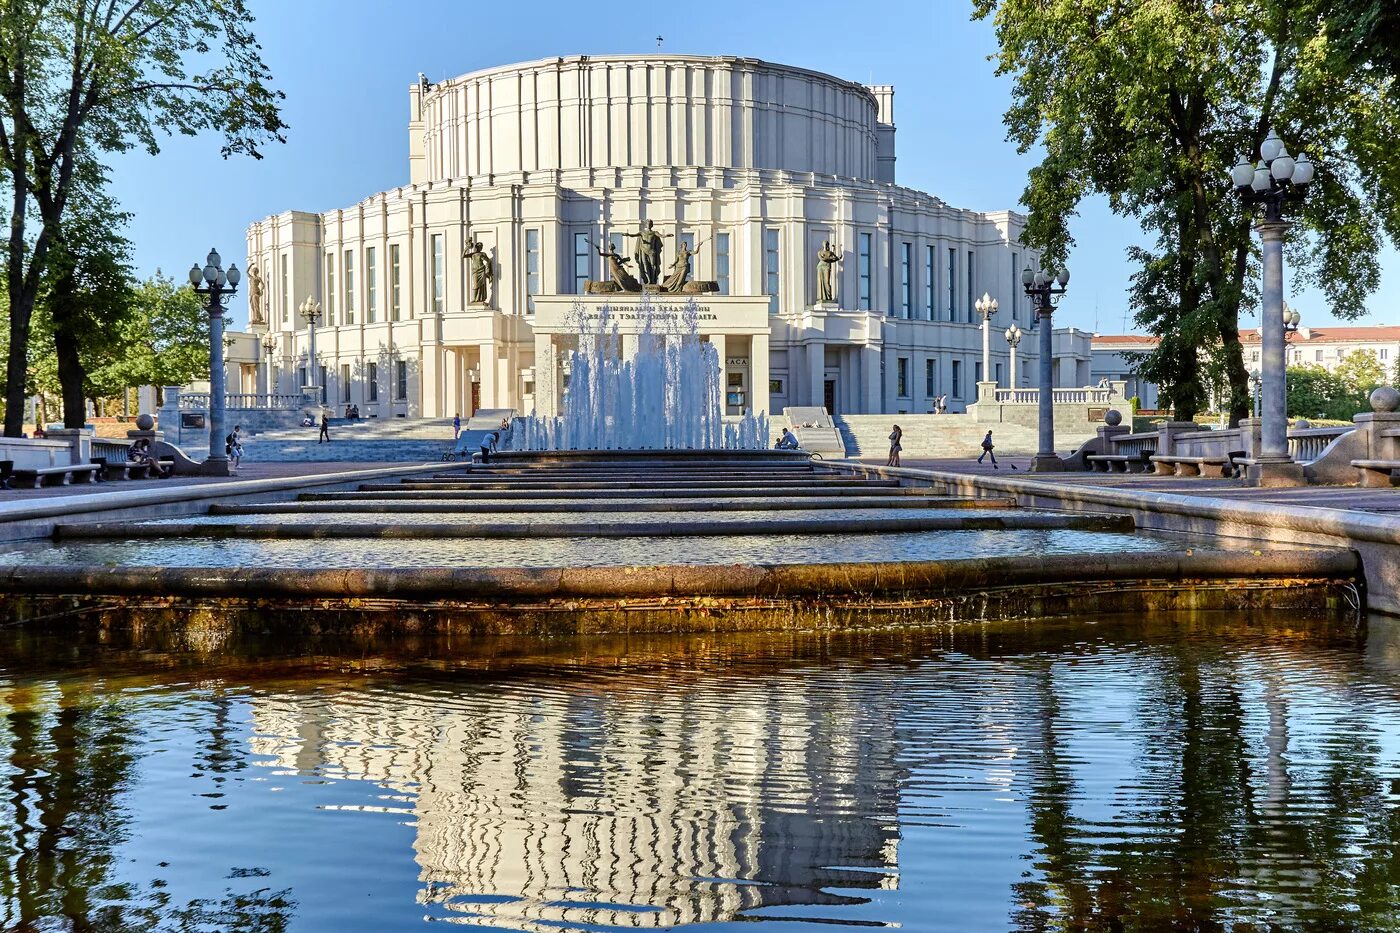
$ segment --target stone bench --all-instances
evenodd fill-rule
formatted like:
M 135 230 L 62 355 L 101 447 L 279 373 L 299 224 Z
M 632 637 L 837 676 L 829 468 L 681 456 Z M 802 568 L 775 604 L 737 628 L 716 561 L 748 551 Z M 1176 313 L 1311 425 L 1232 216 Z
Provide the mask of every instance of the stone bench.
M 75 477 L 80 477 L 82 481 L 90 483 L 96 482 L 98 473 L 103 469 L 99 464 L 75 464 L 35 468 L 15 468 L 12 472 L 12 477 L 17 481 L 28 484 L 32 482 L 32 488 L 38 489 L 42 486 L 46 478 L 57 477 L 60 485 L 69 485 Z
M 1223 455 L 1217 456 L 1192 456 L 1154 455 L 1150 459 L 1154 465 L 1156 475 L 1164 476 L 1171 475 L 1182 477 L 1197 477 L 1205 475 L 1216 476 L 1223 478 L 1234 475 L 1234 465 L 1232 457 Z
M 1145 472 L 1148 466 L 1148 460 L 1145 454 L 1129 455 L 1105 454 L 1090 455 L 1085 458 L 1091 471 L 1100 472 L 1110 472 L 1132 473 Z
M 1400 468 L 1400 460 L 1368 459 L 1351 460 L 1351 465 L 1359 471 L 1362 487 L 1383 488 L 1393 486 L 1392 478 L 1393 471 Z

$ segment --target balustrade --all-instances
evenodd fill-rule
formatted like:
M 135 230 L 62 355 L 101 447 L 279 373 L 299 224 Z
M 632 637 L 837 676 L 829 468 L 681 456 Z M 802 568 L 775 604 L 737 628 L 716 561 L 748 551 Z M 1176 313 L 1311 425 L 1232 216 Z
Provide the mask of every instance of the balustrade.
M 227 410 L 298 410 L 302 405 L 303 399 L 301 394 L 230 393 L 225 395 Z M 180 409 L 199 410 L 208 410 L 211 395 L 207 393 L 180 393 L 179 404 Z
M 1330 427 L 1312 428 L 1290 431 L 1288 435 L 1288 449 L 1290 457 L 1296 462 L 1309 462 L 1317 459 L 1326 448 L 1337 438 L 1354 430 L 1354 426 L 1342 425 Z

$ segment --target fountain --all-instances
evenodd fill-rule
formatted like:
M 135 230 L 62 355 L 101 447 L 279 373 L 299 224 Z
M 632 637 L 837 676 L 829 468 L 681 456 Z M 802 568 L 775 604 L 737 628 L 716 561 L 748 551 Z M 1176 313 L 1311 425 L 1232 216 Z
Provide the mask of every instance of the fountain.
M 624 338 L 608 304 L 593 312 L 577 304 L 571 315 L 578 346 L 565 361 L 568 378 L 560 417 L 545 417 L 534 413 L 517 421 L 510 448 L 524 451 L 618 449 L 765 449 L 769 438 L 767 414 L 747 412 L 737 423 L 724 423 L 721 378 L 722 366 L 714 345 L 699 338 L 697 303 L 691 298 L 679 317 L 658 313 L 643 294 L 635 355 L 624 351 Z

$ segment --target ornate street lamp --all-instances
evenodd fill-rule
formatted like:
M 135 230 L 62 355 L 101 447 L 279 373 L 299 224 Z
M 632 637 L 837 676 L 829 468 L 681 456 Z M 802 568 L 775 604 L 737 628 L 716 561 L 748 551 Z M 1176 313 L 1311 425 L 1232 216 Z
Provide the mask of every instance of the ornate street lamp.
M 224 318 L 227 302 L 235 293 L 241 274 L 234 263 L 224 270 L 217 250 L 211 249 L 202 270 L 196 262 L 189 271 L 189 281 L 196 293 L 208 299 L 210 357 L 209 448 L 208 456 L 200 468 L 203 475 L 231 476 L 225 448 L 226 379 L 224 357 Z
M 321 387 L 317 385 L 318 371 L 317 356 L 315 340 L 317 324 L 321 317 L 322 311 L 320 303 L 310 295 L 299 307 L 300 314 L 308 323 L 308 352 L 307 381 L 304 390 L 315 390 L 311 392 L 319 405 L 324 402 L 321 393 Z
M 1253 413 L 1255 418 L 1259 417 L 1260 412 L 1262 388 L 1262 372 L 1258 369 L 1253 369 L 1250 374 L 1250 380 L 1251 392 L 1253 403 Z
M 1261 330 L 1262 378 L 1260 409 L 1260 446 L 1245 468 L 1247 485 L 1301 485 L 1304 480 L 1302 469 L 1288 456 L 1285 377 L 1286 327 L 1283 288 L 1282 242 L 1290 224 L 1282 218 L 1285 204 L 1301 200 L 1314 176 L 1314 166 L 1307 156 L 1291 157 L 1273 129 L 1261 145 L 1257 165 L 1244 158 L 1231 170 L 1231 181 L 1247 208 L 1262 206 L 1262 215 L 1254 226 L 1260 237 L 1263 274 Z
M 271 406 L 271 397 L 274 393 L 274 384 L 272 372 L 273 368 L 273 358 L 277 345 L 277 339 L 270 333 L 266 333 L 263 338 L 261 344 L 268 360 L 265 365 L 266 393 L 269 397 L 267 405 Z
M 998 301 L 985 292 L 983 296 L 975 302 L 974 306 L 981 318 L 983 360 L 982 365 L 982 381 L 991 381 L 989 333 L 990 320 L 995 314 L 998 308 Z
M 1018 388 L 1017 375 L 1017 348 L 1023 336 L 1023 331 L 1013 322 L 1006 330 L 1004 335 L 1010 349 L 1010 388 L 1014 389 Z
M 1070 275 L 1067 269 L 1061 269 L 1054 277 L 1043 271 L 1035 272 L 1028 266 L 1022 271 L 1022 283 L 1039 324 L 1039 390 L 1038 407 L 1039 449 L 1029 468 L 1033 472 L 1056 472 L 1065 470 L 1063 462 L 1054 450 L 1053 397 L 1053 328 L 1051 317 L 1055 309 L 1055 304 L 1066 291 Z

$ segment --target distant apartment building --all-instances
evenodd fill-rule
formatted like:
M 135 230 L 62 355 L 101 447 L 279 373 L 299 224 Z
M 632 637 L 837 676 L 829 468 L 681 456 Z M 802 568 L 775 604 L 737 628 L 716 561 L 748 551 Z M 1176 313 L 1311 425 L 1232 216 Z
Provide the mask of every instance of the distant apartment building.
M 1400 358 L 1400 325 L 1344 326 L 1301 327 L 1288 335 L 1287 364 L 1291 366 L 1310 364 L 1333 371 L 1347 355 L 1358 350 L 1371 351 L 1386 369 L 1388 375 L 1393 373 L 1396 360 Z M 1127 356 L 1134 352 L 1148 352 L 1156 346 L 1157 338 L 1146 335 L 1094 335 L 1092 342 L 1091 374 L 1094 381 L 1103 378 L 1128 382 L 1127 395 L 1140 397 L 1142 408 L 1156 408 L 1158 391 L 1155 384 L 1138 376 L 1137 365 Z M 1246 369 L 1253 371 L 1261 366 L 1261 337 L 1258 328 L 1241 333 Z

